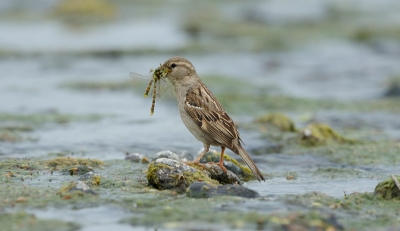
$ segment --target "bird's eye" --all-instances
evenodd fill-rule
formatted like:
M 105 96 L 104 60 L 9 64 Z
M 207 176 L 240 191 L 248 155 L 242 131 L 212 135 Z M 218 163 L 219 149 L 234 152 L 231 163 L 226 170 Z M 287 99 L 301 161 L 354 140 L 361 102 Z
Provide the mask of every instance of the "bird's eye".
M 171 66 L 171 68 L 175 68 L 177 65 L 174 63 L 172 63 Z

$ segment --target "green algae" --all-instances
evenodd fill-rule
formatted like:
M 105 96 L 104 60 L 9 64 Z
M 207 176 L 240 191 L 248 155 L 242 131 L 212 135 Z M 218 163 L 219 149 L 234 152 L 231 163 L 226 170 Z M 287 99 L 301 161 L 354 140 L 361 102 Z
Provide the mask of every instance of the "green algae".
M 294 122 L 288 117 L 283 114 L 279 113 L 271 113 L 263 116 L 257 117 L 255 120 L 255 122 L 262 124 L 266 124 L 271 125 L 283 132 L 296 132 L 296 130 Z
M 261 212 L 249 211 L 239 211 L 231 209 L 226 210 L 218 208 L 220 203 L 228 203 L 228 207 L 240 206 L 242 200 L 236 200 L 232 198 L 227 202 L 225 197 L 218 197 L 210 199 L 195 199 L 181 198 L 174 200 L 164 201 L 160 201 L 158 206 L 142 211 L 138 211 L 144 216 L 136 216 L 123 221 L 134 225 L 132 226 L 143 225 L 149 227 L 158 227 L 178 229 L 193 227 L 197 227 L 200 225 L 204 228 L 219 228 L 223 227 L 231 229 L 248 230 L 253 230 L 257 229 L 264 230 L 286 230 L 290 227 L 299 225 L 304 226 L 305 230 L 320 227 L 340 227 L 333 218 L 329 221 L 329 215 L 315 212 L 294 212 L 266 214 Z
M 340 135 L 335 131 L 328 125 L 326 124 L 317 123 L 313 123 L 306 126 L 301 133 L 300 143 L 303 145 L 308 146 L 316 146 L 328 143 L 328 142 L 332 142 L 350 144 L 354 144 L 358 142 L 358 141 L 346 138 Z
M 104 163 L 103 161 L 95 159 L 84 158 L 64 157 L 57 157 L 52 159 L 46 160 L 44 162 L 45 166 L 49 168 L 56 169 L 76 168 L 76 165 L 83 165 L 96 167 L 100 167 L 105 164 Z
M 60 19 L 68 25 L 70 26 L 81 27 L 84 25 L 94 23 L 98 23 L 114 19 L 117 15 L 118 11 L 116 5 L 108 1 L 98 0 L 64 0 L 58 2 L 49 14 L 55 18 Z
M 399 154 L 400 146 L 397 141 L 383 140 L 378 142 L 373 142 L 373 141 L 354 144 L 332 144 L 314 147 L 311 148 L 300 145 L 295 145 L 287 146 L 285 150 L 286 154 L 294 155 L 303 154 L 310 154 L 326 158 L 331 161 L 337 163 L 342 163 L 352 165 L 376 165 L 397 166 L 400 162 L 400 158 Z
M 388 200 L 396 200 L 400 201 L 400 190 L 396 185 L 392 178 L 388 179 L 379 183 L 376 187 L 374 191 L 374 194 L 379 197 L 381 197 Z M 400 177 L 396 177 L 398 181 L 399 179 L 400 181 Z
M 391 226 L 398 227 L 397 219 L 399 202 L 388 201 L 376 196 L 372 193 L 356 193 L 348 195 L 342 198 L 334 198 L 321 193 L 307 193 L 307 194 L 287 196 L 284 200 L 289 204 L 297 206 L 303 210 L 320 211 L 324 211 L 328 210 L 332 213 L 340 216 L 339 222 L 348 230 L 364 230 L 367 228 L 373 230 L 380 227 L 389 227 Z
M 18 212 L 14 213 L 0 213 L 0 219 L 1 229 L 5 231 L 37 231 L 51 230 L 58 231 L 72 231 L 80 229 L 80 225 L 72 222 L 68 222 L 57 220 L 50 220 L 40 219 L 36 217 L 32 214 L 30 214 L 23 212 Z
M 378 40 L 383 38 L 397 40 L 400 36 L 400 30 L 393 24 L 372 23 L 364 24 L 364 18 L 375 17 L 369 13 L 349 10 L 344 8 L 333 5 L 328 7 L 325 17 L 317 19 L 313 21 L 306 20 L 302 20 L 294 22 L 270 23 L 267 19 L 260 18 L 251 13 L 253 11 L 245 12 L 242 19 L 232 20 L 231 16 L 227 16 L 223 11 L 216 8 L 211 8 L 207 5 L 200 5 L 192 9 L 188 9 L 182 28 L 192 39 L 192 43 L 197 44 L 207 50 L 213 51 L 212 47 L 219 43 L 218 51 L 250 51 L 254 52 L 271 51 L 278 51 L 291 49 L 318 41 L 335 38 L 365 43 Z M 239 47 L 233 45 L 238 41 L 247 41 L 246 45 Z M 203 37 L 212 39 L 202 40 Z
M 23 177 L 28 176 L 32 176 L 37 174 L 37 171 L 41 170 L 41 166 L 39 162 L 37 160 L 33 160 L 25 158 L 20 159 L 18 158 L 3 158 L 5 159 L 0 159 L 0 173 L 1 175 L 5 175 L 9 172 L 11 171 L 15 175 Z

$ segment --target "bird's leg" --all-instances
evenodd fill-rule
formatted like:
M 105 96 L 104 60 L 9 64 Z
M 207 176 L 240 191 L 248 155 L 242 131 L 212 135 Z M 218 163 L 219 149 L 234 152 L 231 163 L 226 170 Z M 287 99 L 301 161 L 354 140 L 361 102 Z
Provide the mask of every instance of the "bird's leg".
M 223 166 L 224 156 L 225 147 L 223 146 L 221 146 L 220 160 L 218 164 L 217 165 L 222 169 L 225 174 L 227 174 L 227 169 Z
M 200 160 L 204 154 L 208 152 L 209 150 L 210 145 L 206 144 L 204 144 L 204 148 L 203 152 L 199 154 L 197 158 L 193 161 L 189 161 L 185 163 L 190 164 L 203 165 L 201 164 L 200 164 Z

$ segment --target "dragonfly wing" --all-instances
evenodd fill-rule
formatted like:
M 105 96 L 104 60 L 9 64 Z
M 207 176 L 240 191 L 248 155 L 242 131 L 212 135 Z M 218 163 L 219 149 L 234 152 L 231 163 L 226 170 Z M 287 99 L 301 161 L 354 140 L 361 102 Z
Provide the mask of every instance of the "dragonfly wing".
M 131 72 L 129 73 L 130 77 L 135 78 L 147 79 L 151 79 L 152 77 L 147 75 L 143 75 L 133 72 Z

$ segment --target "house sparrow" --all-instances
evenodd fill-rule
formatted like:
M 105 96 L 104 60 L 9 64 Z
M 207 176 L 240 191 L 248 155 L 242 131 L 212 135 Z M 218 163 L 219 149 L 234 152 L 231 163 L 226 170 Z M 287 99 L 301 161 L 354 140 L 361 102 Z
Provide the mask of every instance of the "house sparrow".
M 221 147 L 221 151 L 220 160 L 218 164 L 225 173 L 226 169 L 223 165 L 223 159 L 225 148 L 227 148 L 238 154 L 249 167 L 258 181 L 265 180 L 262 174 L 248 154 L 243 148 L 241 139 L 238 131 L 233 121 L 218 101 L 201 80 L 198 76 L 194 67 L 191 62 L 184 58 L 180 57 L 173 57 L 164 62 L 160 68 L 164 69 L 166 76 L 173 85 L 175 89 L 177 97 L 177 101 L 182 121 L 188 129 L 197 139 L 203 143 L 204 149 L 202 153 L 197 157 L 193 163 L 198 164 L 203 155 L 209 151 L 210 145 Z

